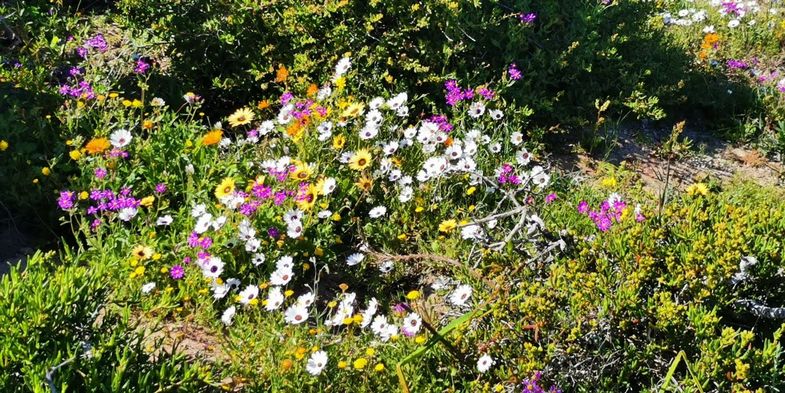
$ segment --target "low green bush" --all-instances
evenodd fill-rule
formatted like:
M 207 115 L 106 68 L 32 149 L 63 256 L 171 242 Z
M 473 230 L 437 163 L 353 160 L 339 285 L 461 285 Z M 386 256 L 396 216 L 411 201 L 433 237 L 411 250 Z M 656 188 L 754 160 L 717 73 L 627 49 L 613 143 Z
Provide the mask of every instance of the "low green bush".
M 76 256 L 65 253 L 66 265 L 60 266 L 53 253 L 39 253 L 28 258 L 25 268 L 17 266 L 0 279 L 0 390 L 10 392 L 124 391 L 128 390 L 148 392 L 170 390 L 198 391 L 208 386 L 204 378 L 209 378 L 209 371 L 189 361 L 181 354 L 170 355 L 159 349 L 155 340 L 145 340 L 128 307 L 113 304 L 105 276 L 108 266 L 103 264 L 81 266 Z M 156 348 L 156 356 L 146 347 Z

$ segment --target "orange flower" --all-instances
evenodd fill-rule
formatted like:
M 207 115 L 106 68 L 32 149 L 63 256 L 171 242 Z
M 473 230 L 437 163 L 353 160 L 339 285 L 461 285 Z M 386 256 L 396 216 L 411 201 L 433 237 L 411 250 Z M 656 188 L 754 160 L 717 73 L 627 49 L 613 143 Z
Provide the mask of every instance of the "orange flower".
M 275 82 L 280 83 L 285 82 L 289 75 L 289 73 L 285 66 L 281 64 L 276 72 Z
M 271 106 L 269 100 L 263 100 L 258 103 L 257 107 L 259 110 L 263 110 Z
M 307 96 L 310 97 L 314 96 L 319 90 L 318 86 L 316 84 L 312 83 L 311 83 L 308 88 L 307 91 Z
M 207 133 L 204 137 L 202 141 L 202 145 L 207 146 L 218 144 L 222 139 L 222 133 L 224 133 L 220 130 L 214 130 L 212 131 Z
M 99 154 L 107 150 L 110 146 L 110 141 L 106 138 L 93 138 L 85 145 L 85 149 L 88 153 L 93 154 Z

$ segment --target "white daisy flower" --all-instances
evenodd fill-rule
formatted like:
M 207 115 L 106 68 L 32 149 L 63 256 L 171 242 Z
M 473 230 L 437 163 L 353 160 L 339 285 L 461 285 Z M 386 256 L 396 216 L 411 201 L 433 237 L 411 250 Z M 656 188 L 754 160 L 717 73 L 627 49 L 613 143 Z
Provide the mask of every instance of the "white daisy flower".
M 245 249 L 247 252 L 254 253 L 261 247 L 261 242 L 260 240 L 256 238 L 252 238 L 247 241 L 245 245 Z
M 315 300 L 315 295 L 311 292 L 307 292 L 307 293 L 300 295 L 297 299 L 296 303 L 301 306 L 306 307 L 310 306 Z
M 495 364 L 495 360 L 487 354 L 482 356 L 478 359 L 477 366 L 477 370 L 482 373 L 486 372 Z
M 155 282 L 148 282 L 142 286 L 141 291 L 144 294 L 148 294 L 155 288 L 156 284 Z
M 336 181 L 334 178 L 330 177 L 325 179 L 323 184 L 322 191 L 323 195 L 327 195 L 331 193 L 335 190 L 336 186 Z
M 363 311 L 362 316 L 361 328 L 364 328 L 371 324 L 372 320 L 378 309 L 378 302 L 375 298 L 371 298 L 366 309 Z
M 277 286 L 282 286 L 288 284 L 291 280 L 293 276 L 293 273 L 291 269 L 277 269 L 271 274 L 270 281 L 270 285 Z
M 306 371 L 310 374 L 315 376 L 320 374 L 325 367 L 328 361 L 328 354 L 324 351 L 320 350 L 312 353 L 307 362 L 306 367 Z
M 364 260 L 365 256 L 364 254 L 360 253 L 353 253 L 355 254 L 351 254 L 347 259 L 346 262 L 348 266 L 353 266 L 358 264 Z
M 265 309 L 268 311 L 273 311 L 278 309 L 283 303 L 285 299 L 280 287 L 273 287 L 268 291 L 268 296 L 266 300 L 266 304 Z
M 340 59 L 337 64 L 336 63 L 335 70 L 334 79 L 337 79 L 344 75 L 347 71 L 348 72 L 351 66 L 351 59 L 347 57 L 343 57 L 345 58 Z
M 516 146 L 520 145 L 523 141 L 523 134 L 520 132 L 515 132 L 511 134 L 510 140 L 513 145 Z
M 249 304 L 252 300 L 257 298 L 259 290 L 258 286 L 254 285 L 248 285 L 244 290 L 239 293 L 240 298 L 239 300 L 241 304 L 245 305 Z
M 459 286 L 453 291 L 449 297 L 449 301 L 454 305 L 458 306 L 462 306 L 466 304 L 466 303 L 470 298 L 472 294 L 473 290 L 471 286 L 464 284 Z
M 265 262 L 265 255 L 261 253 L 256 253 L 252 258 L 252 260 L 251 261 L 254 266 L 258 266 L 263 263 Z
M 501 110 L 495 109 L 494 110 L 490 110 L 489 113 L 490 117 L 494 120 L 501 120 L 504 116 L 503 112 Z
M 202 272 L 205 277 L 216 278 L 220 276 L 223 271 L 224 265 L 223 261 L 218 257 L 213 256 L 209 258 L 203 263 L 202 268 Z
M 156 222 L 157 227 L 158 226 L 169 226 L 173 221 L 173 219 L 171 215 L 166 215 L 159 217 Z
M 129 130 L 123 129 L 119 129 L 115 131 L 110 135 L 110 142 L 114 148 L 122 148 L 128 145 L 131 141 L 133 137 Z
M 376 206 L 369 211 L 369 217 L 373 219 L 379 218 L 385 215 L 387 211 L 386 207 L 382 206 Z
M 389 108 L 396 111 L 403 107 L 403 105 L 407 102 L 408 98 L 408 94 L 406 92 L 402 92 L 387 101 L 386 103 Z
M 127 222 L 134 218 L 138 212 L 137 209 L 133 208 L 124 208 L 119 211 L 118 216 L 120 220 Z
M 399 193 L 398 199 L 401 203 L 405 203 L 411 200 L 413 197 L 414 189 L 410 186 L 406 186 L 402 187 Z
M 231 306 L 225 310 L 222 314 L 221 319 L 221 321 L 224 325 L 229 326 L 232 324 L 233 318 L 236 312 L 236 308 L 235 306 Z
M 409 336 L 413 336 L 417 334 L 420 330 L 422 326 L 422 318 L 416 313 L 411 313 L 405 318 L 404 318 L 402 330 L 405 335 Z
M 276 262 L 276 269 L 281 270 L 287 270 L 291 271 L 293 269 L 294 265 L 293 261 L 293 257 L 287 255 L 282 257 Z
M 285 321 L 289 324 L 299 324 L 306 321 L 309 315 L 308 314 L 307 307 L 299 304 L 294 304 L 288 308 L 284 313 Z
M 323 86 L 318 92 L 316 97 L 318 101 L 322 101 L 329 97 L 331 95 L 332 91 L 331 87 L 328 85 Z
M 485 112 L 485 105 L 481 102 L 478 101 L 471 104 L 469 109 L 468 112 L 469 116 L 473 118 L 478 118 L 484 114 Z

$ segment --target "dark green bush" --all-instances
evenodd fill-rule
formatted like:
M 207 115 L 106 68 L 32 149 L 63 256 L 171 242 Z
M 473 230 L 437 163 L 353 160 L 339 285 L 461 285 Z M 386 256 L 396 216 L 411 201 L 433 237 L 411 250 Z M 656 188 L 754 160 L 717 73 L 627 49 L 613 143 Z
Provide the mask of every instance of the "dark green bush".
M 671 50 L 658 29 L 647 24 L 654 5 L 641 1 L 611 2 L 572 0 L 554 2 L 502 1 L 467 2 L 433 1 L 418 2 L 398 1 L 343 2 L 218 0 L 121 0 L 118 5 L 127 22 L 139 29 L 153 29 L 171 45 L 174 58 L 172 74 L 183 81 L 184 89 L 192 89 L 207 97 L 207 106 L 227 110 L 264 96 L 267 89 L 279 93 L 290 86 L 273 84 L 279 65 L 290 67 L 288 84 L 327 80 L 324 64 L 331 64 L 349 52 L 369 90 L 393 87 L 424 95 L 426 104 L 443 104 L 443 82 L 452 77 L 475 86 L 502 77 L 513 62 L 525 75 L 508 94 L 521 106 L 531 106 L 541 124 L 574 125 L 593 117 L 595 98 L 615 100 L 610 110 L 629 110 L 622 104 L 635 92 L 637 97 L 660 96 L 663 105 L 678 95 L 677 82 L 684 78 L 686 59 L 682 52 Z M 534 12 L 537 18 L 530 24 L 520 21 L 519 14 Z

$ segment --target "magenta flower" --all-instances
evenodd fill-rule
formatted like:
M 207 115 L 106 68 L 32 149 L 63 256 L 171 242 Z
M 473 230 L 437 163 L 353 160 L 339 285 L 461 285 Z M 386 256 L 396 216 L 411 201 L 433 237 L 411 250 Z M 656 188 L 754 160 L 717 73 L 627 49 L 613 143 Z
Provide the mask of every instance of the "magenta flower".
M 184 270 L 182 266 L 180 265 L 174 265 L 170 270 L 170 275 L 172 279 L 177 280 L 181 279 L 184 275 Z
M 537 16 L 535 13 L 531 12 L 527 13 L 521 13 L 518 15 L 518 19 L 524 24 L 531 24 L 536 20 Z
M 134 67 L 134 72 L 137 74 L 143 74 L 147 72 L 150 69 L 151 65 L 150 63 L 142 58 L 141 58 L 136 61 L 135 69 Z
M 549 204 L 553 202 L 557 199 L 557 195 L 555 193 L 551 193 L 547 195 L 545 199 L 545 202 Z
M 587 202 L 584 200 L 579 203 L 577 209 L 579 213 L 583 214 L 587 214 L 589 210 L 589 206 Z
M 58 200 L 58 205 L 62 210 L 66 210 L 70 209 L 74 207 L 74 203 L 76 199 L 76 194 L 71 191 L 61 191 Z
M 163 194 L 164 193 L 167 191 L 167 186 L 163 183 L 158 183 L 155 188 L 155 192 L 159 194 Z
M 106 174 L 107 176 L 107 171 L 103 168 L 99 168 L 101 167 L 94 169 L 94 174 L 96 178 L 100 180 L 105 178 Z
M 522 77 L 522 72 L 518 69 L 516 63 L 511 63 L 508 69 L 508 73 L 511 79 L 516 81 L 521 79 Z

